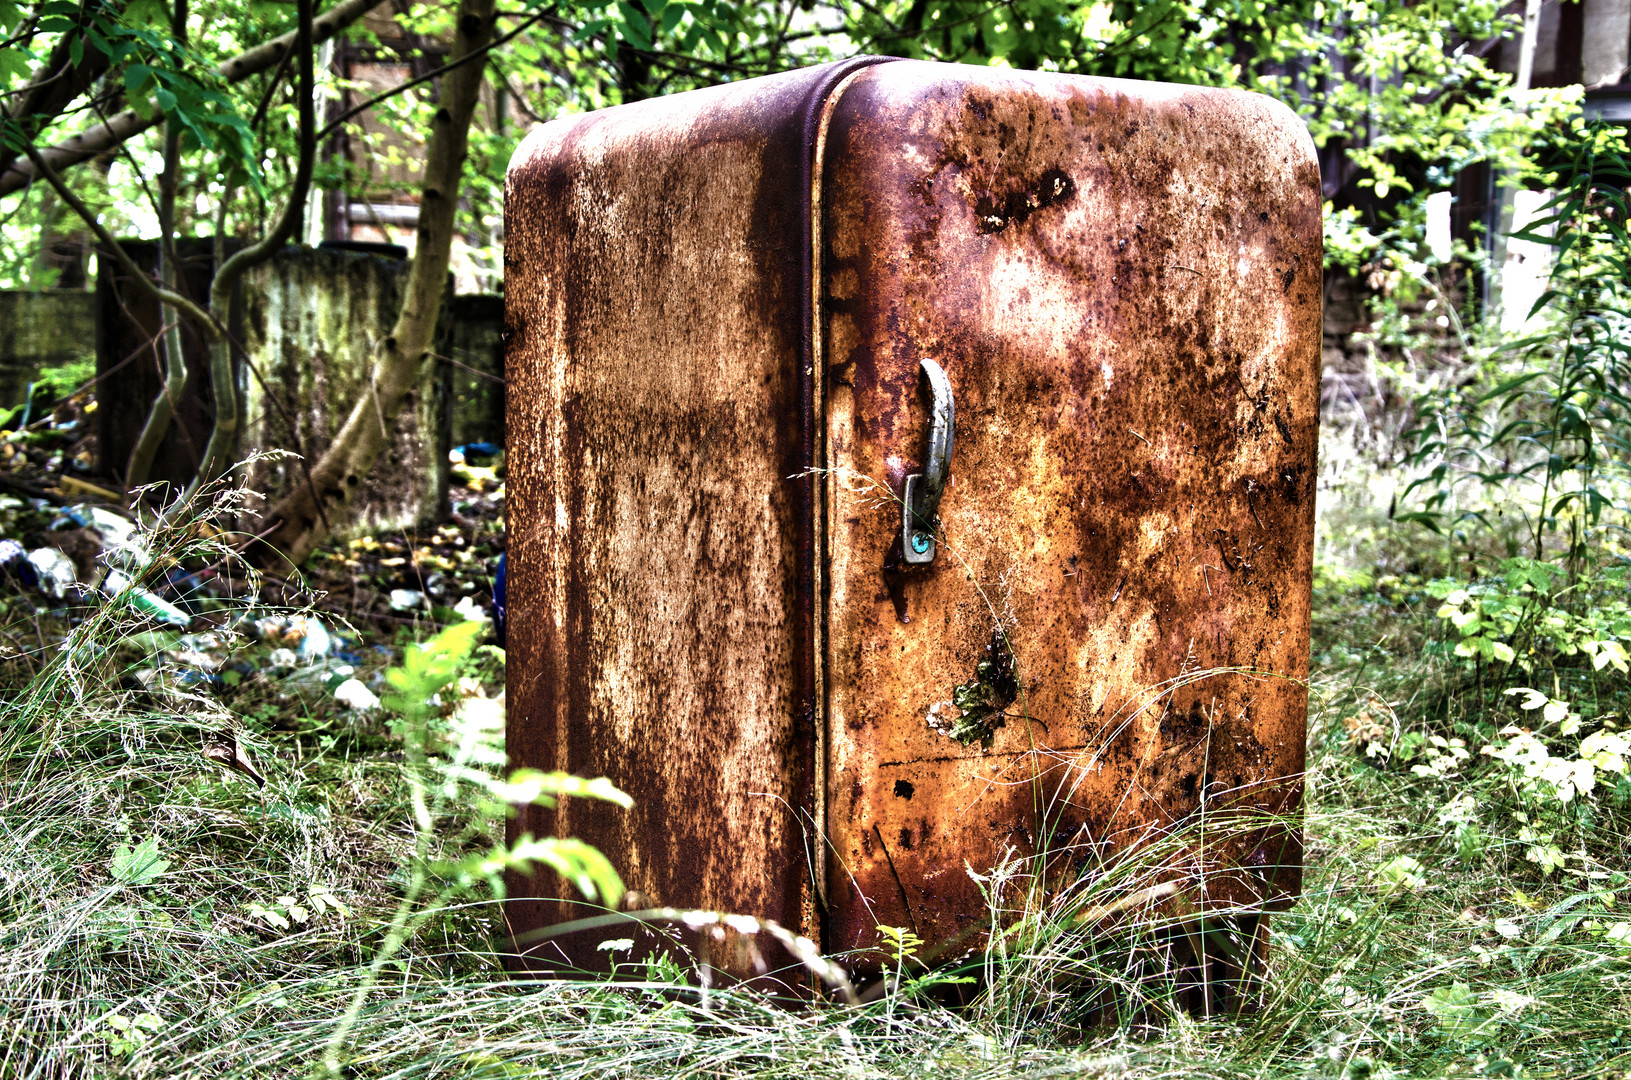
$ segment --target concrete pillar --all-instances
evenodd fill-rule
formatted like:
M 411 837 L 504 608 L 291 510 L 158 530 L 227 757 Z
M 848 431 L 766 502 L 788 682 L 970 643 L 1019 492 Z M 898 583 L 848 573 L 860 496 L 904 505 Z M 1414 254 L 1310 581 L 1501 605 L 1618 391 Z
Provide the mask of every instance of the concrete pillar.
M 369 384 L 376 344 L 389 334 L 399 311 L 409 265 L 405 260 L 370 254 L 299 247 L 289 249 L 247 275 L 243 285 L 246 362 L 241 380 L 245 422 L 241 451 L 287 449 L 302 457 L 258 462 L 251 471 L 251 486 L 273 498 L 306 481 L 306 470 L 328 446 Z M 446 510 L 447 448 L 443 432 L 444 382 L 437 363 L 427 363 L 419 389 L 410 395 L 396 421 L 388 450 L 366 478 L 344 532 L 411 530 L 439 519 Z
M 42 369 L 92 357 L 95 352 L 94 315 L 95 295 L 87 291 L 0 291 L 0 408 L 22 403 L 29 382 L 35 381 Z

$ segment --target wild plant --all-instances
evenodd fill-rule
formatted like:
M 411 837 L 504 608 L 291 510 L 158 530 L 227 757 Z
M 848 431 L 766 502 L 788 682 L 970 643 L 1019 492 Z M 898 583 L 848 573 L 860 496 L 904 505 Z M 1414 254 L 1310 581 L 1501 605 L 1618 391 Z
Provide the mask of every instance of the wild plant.
M 505 779 L 503 704 L 483 696 L 464 697 L 440 723 L 439 696 L 455 682 L 485 626 L 470 620 L 446 628 L 429 641 L 405 650 L 402 664 L 385 675 L 393 692 L 382 703 L 396 715 L 389 727 L 402 741 L 415 844 L 405 866 L 407 885 L 377 949 L 326 1044 L 322 1069 L 332 1076 L 341 1076 L 350 1038 L 378 980 L 409 938 L 429 920 L 444 914 L 451 903 L 487 896 L 504 897 L 503 875 L 512 869 L 527 874 L 539 863 L 576 887 L 588 901 L 616 909 L 625 889 L 613 865 L 594 847 L 572 838 L 525 836 L 512 847 L 501 842 L 454 859 L 436 857 L 437 848 L 463 849 L 490 836 L 493 822 L 523 804 L 552 806 L 564 796 L 604 800 L 628 807 L 633 801 L 603 778 L 585 779 L 558 772 L 519 770 Z
M 1403 492 L 1406 500 L 1421 491 L 1423 508 L 1399 516 L 1437 530 L 1497 527 L 1487 510 L 1475 507 L 1446 520 L 1458 487 L 1474 483 L 1505 494 L 1504 507 L 1527 515 L 1528 555 L 1536 562 L 1548 561 L 1549 538 L 1573 582 L 1588 572 L 1624 526 L 1612 517 L 1623 514 L 1630 446 L 1623 432 L 1631 407 L 1631 244 L 1626 231 L 1630 174 L 1622 131 L 1578 123 L 1558 145 L 1562 160 L 1548 177 L 1557 190 L 1533 221 L 1513 237 L 1552 246 L 1557 259 L 1548 285 L 1528 315 L 1545 317 L 1538 332 L 1507 343 L 1501 351 L 1507 357 L 1494 386 L 1475 384 L 1458 394 L 1419 397 L 1410 462 L 1427 470 Z M 1536 511 L 1531 515 L 1510 496 L 1537 488 Z

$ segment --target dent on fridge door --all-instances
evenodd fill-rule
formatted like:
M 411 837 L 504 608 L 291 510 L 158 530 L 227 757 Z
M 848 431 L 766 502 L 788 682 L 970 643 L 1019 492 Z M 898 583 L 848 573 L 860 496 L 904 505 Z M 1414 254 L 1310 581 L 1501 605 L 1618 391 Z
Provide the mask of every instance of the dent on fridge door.
M 832 111 L 823 152 L 823 271 L 826 311 L 829 560 L 827 746 L 829 949 L 875 948 L 878 925 L 905 926 L 943 949 L 978 943 L 988 910 L 975 878 L 1007 857 L 1049 852 L 1048 895 L 1061 898 L 1126 852 L 1169 849 L 1154 874 L 1167 910 L 1258 910 L 1285 904 L 1298 888 L 1313 516 L 1321 262 L 1318 172 L 1306 134 L 1292 113 L 1258 95 L 901 61 L 854 75 Z M 938 361 L 955 396 L 955 448 L 939 508 L 939 551 L 927 565 L 909 565 L 900 551 L 904 478 L 924 470 L 931 401 L 922 359 Z M 1192 842 L 1206 814 L 1216 822 L 1203 846 Z M 1239 809 L 1252 811 L 1251 827 L 1223 825 Z

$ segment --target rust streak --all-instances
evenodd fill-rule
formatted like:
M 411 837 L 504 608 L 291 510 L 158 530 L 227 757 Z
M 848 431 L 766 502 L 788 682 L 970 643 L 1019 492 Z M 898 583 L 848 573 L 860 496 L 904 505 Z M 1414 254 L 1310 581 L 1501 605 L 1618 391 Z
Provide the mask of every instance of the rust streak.
M 894 880 L 910 926 L 914 934 L 918 934 L 918 926 L 912 911 L 912 906 L 904 884 L 896 868 L 894 860 L 878 826 L 874 823 L 873 830 L 880 848 L 883 852 Z

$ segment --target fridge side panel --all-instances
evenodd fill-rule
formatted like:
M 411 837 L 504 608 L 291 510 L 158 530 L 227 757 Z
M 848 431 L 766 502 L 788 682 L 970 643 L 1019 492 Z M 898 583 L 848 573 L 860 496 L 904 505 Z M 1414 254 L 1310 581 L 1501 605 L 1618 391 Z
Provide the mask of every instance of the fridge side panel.
M 812 733 L 808 497 L 798 493 L 809 462 L 808 387 L 801 360 L 806 316 L 807 113 L 832 73 L 819 69 L 612 109 L 543 126 L 521 146 L 510 168 L 506 196 L 509 647 L 509 765 L 607 777 L 634 799 L 631 810 L 589 800 L 565 800 L 558 809 L 524 808 L 509 833 L 579 837 L 607 854 L 632 891 L 627 905 L 720 909 L 774 919 L 796 928 L 810 919 L 800 819 L 809 810 Z M 588 913 L 566 882 L 542 873 L 513 880 L 508 916 L 518 936 Z M 574 963 L 593 962 L 601 933 L 563 950 Z M 752 967 L 751 958 L 734 949 L 709 961 L 729 971 Z M 563 958 L 547 941 L 539 949 L 548 963 Z
M 1146 849 L 1238 807 L 1283 816 L 1281 825 L 1175 853 L 1155 879 L 1178 882 L 1183 904 L 1280 904 L 1299 888 L 1301 856 L 1297 817 L 1304 763 L 1322 263 L 1318 168 L 1302 124 L 1284 107 L 1246 93 L 899 62 L 857 75 L 837 106 L 825 145 L 824 206 L 830 550 L 827 749 L 829 949 L 874 948 L 879 924 L 908 927 L 932 942 L 976 944 L 988 917 L 975 873 L 1046 847 L 1054 896 L 1090 881 L 1129 849 Z M 945 541 L 929 568 L 892 567 L 903 477 L 922 468 L 929 409 L 919 359 L 941 363 L 957 396 L 954 454 L 941 510 Z M 956 687 L 1004 704 L 985 747 L 952 739 Z M 1012 647 L 1013 682 L 1002 680 L 1003 651 Z

